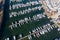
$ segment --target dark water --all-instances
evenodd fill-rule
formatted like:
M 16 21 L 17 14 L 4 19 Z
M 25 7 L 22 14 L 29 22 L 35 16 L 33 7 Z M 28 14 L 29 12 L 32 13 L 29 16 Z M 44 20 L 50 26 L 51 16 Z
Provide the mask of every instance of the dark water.
M 1 30 L 0 35 L 1 36 L 0 39 L 2 39 L 3 31 L 4 33 L 5 26 L 8 16 L 8 12 L 9 0 L 5 0 L 4 9 L 3 20 L 1 28 L 0 32 Z

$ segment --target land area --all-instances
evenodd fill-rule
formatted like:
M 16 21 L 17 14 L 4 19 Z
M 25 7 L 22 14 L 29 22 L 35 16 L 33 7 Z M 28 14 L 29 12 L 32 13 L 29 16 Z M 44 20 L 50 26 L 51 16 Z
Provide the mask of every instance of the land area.
M 3 15 L 4 7 L 1 5 L 4 5 L 5 1 L 6 0 L 0 0 L 1 7 L 0 10 L 0 24 L 1 26 Z
M 59 13 L 58 15 L 57 12 L 55 11 L 51 11 L 53 12 L 48 11 L 47 4 L 43 1 L 45 0 L 41 0 L 41 1 L 43 5 L 44 10 L 45 8 L 45 12 L 48 17 L 52 19 L 57 18 L 59 17 L 57 16 L 60 15 Z M 60 27 L 60 22 L 59 24 L 60 21 L 55 21 L 58 23 L 54 23 L 59 27 Z

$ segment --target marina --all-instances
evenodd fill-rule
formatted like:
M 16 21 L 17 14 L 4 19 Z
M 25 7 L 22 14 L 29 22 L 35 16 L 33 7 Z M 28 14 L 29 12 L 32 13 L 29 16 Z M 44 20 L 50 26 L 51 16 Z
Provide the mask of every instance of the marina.
M 8 8 L 6 10 L 7 13 L 6 13 L 7 15 L 5 15 L 7 18 L 6 18 L 6 21 L 4 27 L 3 33 L 2 33 L 1 40 L 56 40 L 56 39 L 59 40 L 60 39 L 60 28 L 57 25 L 55 25 L 55 23 L 54 23 L 55 22 L 54 19 L 53 20 L 51 20 L 49 18 L 51 17 L 47 16 L 46 12 L 45 12 L 45 9 L 43 8 L 43 4 L 42 3 L 41 0 L 11 0 L 9 1 L 9 9 Z M 6 4 L 7 4 L 7 3 Z M 49 6 L 49 5 L 48 5 Z M 53 21 L 54 21 L 54 22 Z M 58 38 L 58 39 L 57 38 Z

